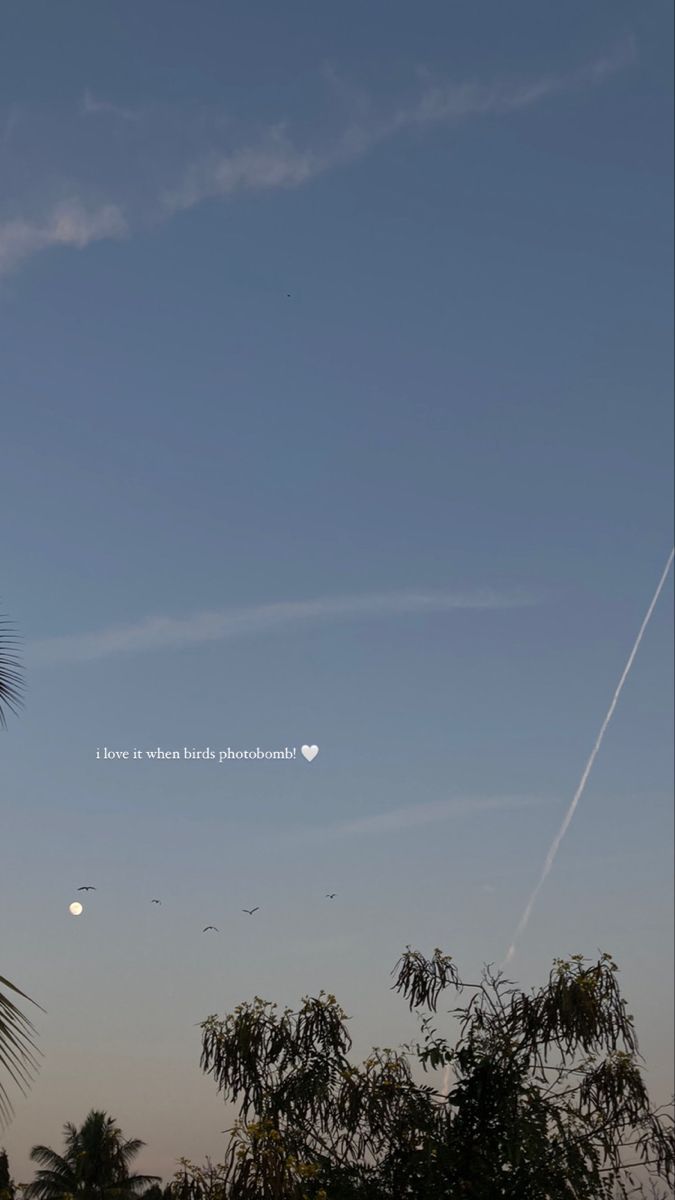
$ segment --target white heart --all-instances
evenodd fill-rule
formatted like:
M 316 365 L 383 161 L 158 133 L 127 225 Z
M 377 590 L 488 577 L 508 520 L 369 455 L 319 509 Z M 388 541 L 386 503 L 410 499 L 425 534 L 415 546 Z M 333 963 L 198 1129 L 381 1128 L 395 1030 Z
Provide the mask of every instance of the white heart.
M 319 746 L 315 744 L 313 745 L 303 745 L 301 748 L 301 753 L 309 763 L 316 757 L 319 751 Z

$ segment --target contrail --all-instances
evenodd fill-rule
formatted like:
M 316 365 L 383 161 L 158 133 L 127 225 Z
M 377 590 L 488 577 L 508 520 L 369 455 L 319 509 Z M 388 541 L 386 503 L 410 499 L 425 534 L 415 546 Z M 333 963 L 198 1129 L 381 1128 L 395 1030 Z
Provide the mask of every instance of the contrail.
M 515 953 L 516 945 L 527 926 L 536 900 L 549 874 L 583 792 L 606 731 L 612 717 L 625 682 L 665 582 L 674 558 L 675 550 L 671 550 L 667 563 L 645 616 L 606 715 L 574 796 L 560 827 L 547 854 L 539 880 L 531 894 L 520 920 L 505 959 L 505 963 L 510 962 Z

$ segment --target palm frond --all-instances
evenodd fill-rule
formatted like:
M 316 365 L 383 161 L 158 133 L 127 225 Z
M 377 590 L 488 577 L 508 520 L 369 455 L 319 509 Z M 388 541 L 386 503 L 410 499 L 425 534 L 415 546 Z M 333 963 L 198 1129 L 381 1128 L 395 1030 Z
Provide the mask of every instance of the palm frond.
M 145 1147 L 146 1143 L 140 1139 L 130 1139 L 123 1142 L 120 1147 L 121 1156 L 126 1163 L 138 1155 L 141 1150 Z
M 13 627 L 4 616 L 0 616 L 0 727 L 6 728 L 7 711 L 11 711 L 16 715 L 23 703 L 24 683 L 24 675 L 22 665 L 17 654 L 17 648 L 21 641 L 16 635 Z
M 124 1185 L 128 1194 L 136 1196 L 162 1179 L 159 1176 L 135 1174 L 128 1177 Z
M 49 1147 L 44 1145 L 38 1144 L 33 1147 L 30 1153 L 31 1160 L 39 1164 L 44 1168 L 48 1168 L 53 1172 L 57 1172 L 65 1170 L 67 1166 L 66 1160 L 60 1155 Z
M 31 1003 L 35 1003 L 15 985 L 0 975 L 0 1072 L 8 1076 L 24 1095 L 33 1079 L 39 1065 L 40 1052 L 34 1039 L 35 1028 L 29 1019 L 14 1002 L 7 993 L 6 989 L 27 1000 Z M 6 1085 L 0 1077 L 0 1127 L 7 1126 L 13 1114 L 13 1109 Z

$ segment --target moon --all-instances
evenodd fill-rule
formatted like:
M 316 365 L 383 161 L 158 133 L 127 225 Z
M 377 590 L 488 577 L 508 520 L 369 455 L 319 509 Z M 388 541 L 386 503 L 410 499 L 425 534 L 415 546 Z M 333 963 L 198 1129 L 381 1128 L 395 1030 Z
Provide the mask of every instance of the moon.
M 77 901 L 73 901 L 69 906 L 69 912 L 74 916 L 79 916 L 83 911 L 83 905 Z

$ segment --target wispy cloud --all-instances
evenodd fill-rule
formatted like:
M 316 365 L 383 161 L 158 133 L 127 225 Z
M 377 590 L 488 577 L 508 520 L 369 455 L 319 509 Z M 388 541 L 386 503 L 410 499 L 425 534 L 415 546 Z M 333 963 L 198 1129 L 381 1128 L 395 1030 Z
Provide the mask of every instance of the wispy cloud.
M 302 830 L 302 836 L 312 840 L 317 840 L 378 835 L 408 831 L 423 826 L 489 812 L 509 812 L 540 805 L 543 800 L 534 796 L 504 795 L 484 797 L 456 797 L 447 800 L 398 808 L 327 826 Z
M 638 53 L 633 36 L 619 40 L 604 54 L 567 73 L 544 75 L 529 81 L 501 81 L 488 85 L 473 83 L 429 86 L 413 105 L 401 107 L 384 133 L 421 125 L 451 122 L 486 115 L 503 115 L 530 107 L 554 95 L 573 92 L 597 84 L 634 63 Z
M 544 75 L 530 80 L 450 83 L 428 81 L 410 99 L 379 113 L 371 97 L 340 83 L 333 73 L 329 80 L 334 92 L 342 92 L 342 105 L 347 121 L 332 137 L 322 133 L 305 145 L 282 121 L 223 150 L 223 129 L 232 138 L 232 125 L 222 117 L 205 122 L 211 130 L 211 148 L 205 154 L 195 151 L 195 142 L 203 146 L 208 135 L 200 118 L 187 138 L 190 148 L 177 149 L 175 112 L 171 119 L 175 161 L 161 168 L 165 179 L 173 177 L 176 183 L 163 187 L 154 171 L 152 179 L 140 184 L 136 162 L 134 169 L 135 193 L 123 209 L 116 202 L 89 209 L 78 199 L 65 200 L 39 220 L 19 216 L 0 222 L 0 273 L 6 273 L 33 254 L 58 245 L 82 248 L 93 242 L 160 222 L 211 199 L 222 198 L 241 192 L 300 188 L 325 173 L 363 158 L 377 146 L 411 131 L 454 125 L 489 116 L 500 117 L 536 106 L 556 95 L 598 86 L 633 62 L 637 53 L 633 39 L 625 39 L 597 58 L 568 73 Z M 86 88 L 79 107 L 83 117 L 109 117 L 135 124 L 135 145 L 139 137 L 147 147 L 147 162 L 155 162 L 155 147 L 167 144 L 166 128 L 158 128 L 162 107 L 143 113 L 99 97 Z M 10 109 L 0 141 L 7 144 L 13 138 L 16 114 Z M 129 180 L 120 179 L 120 188 L 129 188 Z
M 168 212 L 188 209 L 209 199 L 227 196 L 237 191 L 300 187 L 322 174 L 363 156 L 380 144 L 405 132 L 436 125 L 459 123 L 478 117 L 504 115 L 531 107 L 553 96 L 595 85 L 631 64 L 637 55 L 634 40 L 630 38 L 617 43 L 610 51 L 568 74 L 545 76 L 526 82 L 499 82 L 488 85 L 472 82 L 430 85 L 409 102 L 380 117 L 374 115 L 359 92 L 357 99 L 364 115 L 349 126 L 328 145 L 318 149 L 298 146 L 289 135 L 285 125 L 274 126 L 263 134 L 253 147 L 237 148 L 224 153 L 213 153 L 190 165 L 178 185 L 162 194 L 161 201 Z
M 8 146 L 12 140 L 19 122 L 19 107 L 15 104 L 11 104 L 8 109 L 7 112 L 0 122 L 0 145 L 4 146 Z
M 448 612 L 459 610 L 504 609 L 536 603 L 536 598 L 522 594 L 484 593 L 414 592 L 371 594 L 277 603 L 202 613 L 182 618 L 154 616 L 134 624 L 39 640 L 27 646 L 28 657 L 36 666 L 59 662 L 95 660 L 122 653 L 134 653 L 178 649 L 241 636 L 270 633 L 305 623 L 316 624 L 353 619 L 369 619 Z
M 81 249 L 96 241 L 122 237 L 127 231 L 127 224 L 119 206 L 108 204 L 88 210 L 79 199 L 70 199 L 57 204 L 42 221 L 33 221 L 17 218 L 0 223 L 0 275 L 10 272 L 21 261 L 39 251 L 58 246 L 66 246 Z
M 95 97 L 88 87 L 84 92 L 82 97 L 81 108 L 82 113 L 87 116 L 110 116 L 127 121 L 135 121 L 138 115 L 134 110 L 106 100 Z
M 315 151 L 296 149 L 288 136 L 284 126 L 275 126 L 263 134 L 258 144 L 235 149 L 225 154 L 213 153 L 190 165 L 178 186 L 163 192 L 160 199 L 163 207 L 170 213 L 188 209 L 210 198 L 223 197 L 242 190 L 261 190 L 298 187 L 308 182 L 332 164 L 329 156 Z

